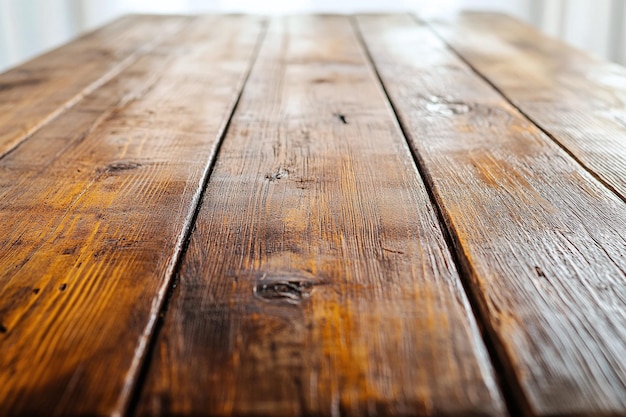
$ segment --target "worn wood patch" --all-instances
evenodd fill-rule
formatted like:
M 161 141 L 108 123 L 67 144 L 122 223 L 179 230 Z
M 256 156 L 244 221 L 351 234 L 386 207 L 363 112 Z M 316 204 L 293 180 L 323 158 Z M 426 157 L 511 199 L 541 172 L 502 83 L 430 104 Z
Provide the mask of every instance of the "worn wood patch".
M 98 30 L 0 75 L 0 157 L 9 152 L 41 127 L 121 72 L 146 51 L 154 47 L 163 37 L 173 33 L 192 18 L 168 16 L 126 16 Z
M 421 165 L 450 231 L 465 274 L 470 278 L 472 293 L 480 307 L 485 326 L 498 350 L 498 357 L 508 373 L 508 384 L 517 394 L 517 408 L 526 415 L 555 416 L 591 416 L 626 415 L 626 221 L 626 205 L 527 120 L 485 82 L 477 76 L 431 32 L 407 16 L 371 16 L 358 18 L 359 25 L 377 68 Z
M 263 415 L 280 416 L 303 415 L 353 416 L 374 415 L 504 415 L 490 365 L 434 211 L 395 118 L 347 17 L 289 17 L 273 21 L 215 164 L 150 367 L 137 415 Z
M 626 201 L 626 68 L 596 59 L 559 41 L 543 35 L 515 19 L 500 14 L 478 13 L 466 13 L 449 22 L 434 22 L 433 27 L 459 54 L 503 93 L 511 102 L 562 146 L 596 177 Z
M 181 33 L 167 39 L 36 133 L 20 147 L 0 160 L 0 366 L 0 415 L 82 415 L 99 416 L 120 415 L 124 412 L 168 283 L 196 207 L 207 170 L 240 91 L 263 29 L 260 19 L 252 17 L 205 17 L 192 20 Z M 128 23 L 152 37 L 155 21 L 146 28 L 141 17 Z M 169 31 L 170 20 L 161 21 L 162 31 Z M 63 59 L 64 54 L 47 60 Z

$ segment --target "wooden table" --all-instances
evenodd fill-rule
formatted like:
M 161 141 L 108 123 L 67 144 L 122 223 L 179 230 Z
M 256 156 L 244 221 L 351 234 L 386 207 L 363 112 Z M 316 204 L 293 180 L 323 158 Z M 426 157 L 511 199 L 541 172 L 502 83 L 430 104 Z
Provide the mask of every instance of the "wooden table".
M 268 19 L 252 16 L 128 16 L 0 76 L 0 416 L 505 416 L 626 416 L 626 69 L 594 59 L 503 15 L 467 13 L 451 20 L 423 22 L 409 15 L 307 16 Z

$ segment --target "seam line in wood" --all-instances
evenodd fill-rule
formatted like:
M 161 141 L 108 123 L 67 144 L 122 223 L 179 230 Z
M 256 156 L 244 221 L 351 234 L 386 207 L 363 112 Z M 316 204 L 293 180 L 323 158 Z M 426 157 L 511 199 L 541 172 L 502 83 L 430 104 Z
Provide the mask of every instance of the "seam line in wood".
M 229 129 L 233 117 L 241 99 L 244 90 L 259 53 L 267 32 L 268 23 L 265 17 L 261 23 L 262 28 L 249 61 L 243 81 L 238 92 L 237 97 L 230 111 L 229 117 L 219 133 L 219 138 L 214 152 L 211 156 L 202 175 L 200 186 L 191 203 L 194 208 L 190 216 L 183 224 L 181 238 L 177 244 L 177 249 L 173 259 L 171 270 L 166 274 L 169 278 L 164 286 L 165 292 L 159 295 L 156 312 L 151 315 L 156 321 L 147 326 L 149 330 L 145 336 L 143 345 L 145 346 L 143 355 L 136 355 L 139 362 L 135 372 L 134 382 L 130 388 L 125 406 L 119 408 L 124 411 L 119 415 L 131 417 L 135 415 L 152 360 L 171 300 L 178 283 L 178 276 L 184 256 L 187 251 L 194 226 L 201 208 L 204 195 L 223 142 Z
M 431 178 L 423 167 L 424 163 L 416 150 L 408 139 L 407 131 L 390 96 L 371 55 L 371 53 L 353 16 L 351 16 L 350 21 L 358 39 L 362 45 L 370 65 L 388 101 L 404 138 L 407 143 L 419 174 L 423 181 L 431 204 L 435 212 L 448 248 L 459 275 L 460 280 L 479 328 L 484 343 L 487 349 L 491 363 L 494 369 L 499 389 L 505 403 L 508 412 L 511 417 L 524 417 L 533 415 L 521 388 L 512 371 L 510 362 L 499 342 L 497 332 L 491 328 L 487 319 L 488 314 L 483 307 L 479 294 L 472 290 L 471 269 L 458 243 L 458 239 L 438 201 Z
M 443 37 L 439 33 L 428 21 L 423 21 L 411 13 L 411 17 L 419 23 L 424 25 L 439 39 L 446 45 L 449 50 L 453 53 L 474 73 L 484 81 L 492 88 L 509 104 L 514 108 L 525 118 L 547 136 L 579 165 L 595 179 L 619 198 L 626 203 L 626 196 L 623 195 L 580 159 L 573 153 L 558 139 L 518 105 L 501 89 L 491 81 L 488 77 L 483 74 L 455 48 Z
M 41 129 L 67 111 L 72 108 L 86 97 L 116 77 L 135 62 L 142 56 L 154 49 L 160 44 L 170 37 L 173 36 L 185 27 L 185 23 L 181 22 L 176 29 L 156 37 L 150 41 L 145 43 L 123 60 L 83 89 L 48 115 L 42 119 L 31 128 L 27 130 L 17 142 L 10 148 L 0 154 L 0 160 L 13 152 L 17 149 L 26 141 L 33 136 Z

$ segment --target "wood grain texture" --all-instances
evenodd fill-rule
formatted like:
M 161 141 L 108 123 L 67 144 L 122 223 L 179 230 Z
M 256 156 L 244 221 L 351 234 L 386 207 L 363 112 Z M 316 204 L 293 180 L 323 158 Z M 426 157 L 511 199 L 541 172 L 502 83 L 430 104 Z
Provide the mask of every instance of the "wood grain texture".
M 180 28 L 183 23 L 189 21 L 190 17 L 162 16 L 126 16 L 98 30 L 85 35 L 74 41 L 0 75 L 0 157 L 11 150 L 42 126 L 119 73 L 133 62 L 143 53 L 156 45 L 160 39 Z
M 60 415 L 118 416 L 124 411 L 182 243 L 199 198 L 208 167 L 243 84 L 262 30 L 262 21 L 252 17 L 201 17 L 187 24 L 183 32 L 163 42 L 39 131 L 0 161 L 0 396 L 0 416 Z
M 485 321 L 484 325 L 496 344 L 500 359 L 505 363 L 511 388 L 517 390 L 517 399 L 524 415 L 555 416 L 626 416 L 626 204 L 604 187 L 474 73 L 431 32 L 407 16 L 363 16 L 358 19 L 367 46 L 421 165 L 443 215 Z
M 594 175 L 626 201 L 626 68 L 596 59 L 561 42 L 544 35 L 515 19 L 500 14 L 478 13 L 466 13 L 449 22 L 433 22 L 433 27 L 466 60 L 492 83 L 520 110 L 549 134 Z
M 487 416 L 504 414 L 486 353 L 431 204 L 393 114 L 350 23 L 346 16 L 276 18 L 271 24 L 213 170 L 150 367 L 137 415 L 284 416 L 442 415 Z

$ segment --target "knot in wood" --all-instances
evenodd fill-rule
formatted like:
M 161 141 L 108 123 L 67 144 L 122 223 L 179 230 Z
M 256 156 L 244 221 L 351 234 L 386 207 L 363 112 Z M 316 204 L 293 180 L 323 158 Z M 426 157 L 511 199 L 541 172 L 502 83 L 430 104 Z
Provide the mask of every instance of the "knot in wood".
M 268 302 L 285 303 L 297 305 L 310 297 L 310 292 L 315 283 L 314 281 L 304 277 L 279 275 L 271 277 L 264 273 L 257 281 L 253 289 L 254 295 L 258 298 Z

